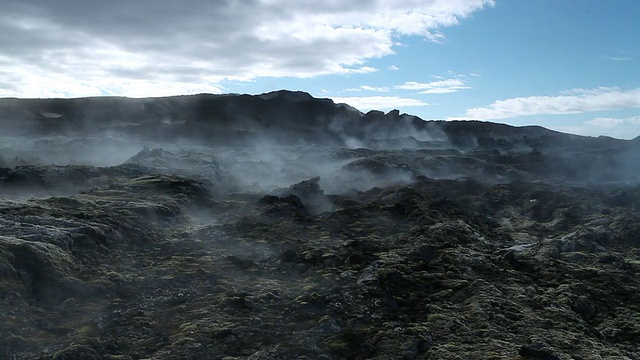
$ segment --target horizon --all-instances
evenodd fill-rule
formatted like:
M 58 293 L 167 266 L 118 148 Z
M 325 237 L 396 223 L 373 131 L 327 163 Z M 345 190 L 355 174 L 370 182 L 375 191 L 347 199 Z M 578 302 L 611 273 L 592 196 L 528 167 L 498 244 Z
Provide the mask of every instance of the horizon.
M 640 13 L 640 2 L 623 0 L 614 3 L 586 0 L 577 5 L 564 1 L 511 2 L 500 0 L 433 0 L 420 2 L 405 0 L 391 4 L 381 1 L 315 4 L 282 0 L 228 4 L 199 2 L 187 7 L 166 1 L 105 4 L 91 3 L 80 6 L 73 0 L 55 2 L 4 0 L 5 11 L 0 20 L 4 35 L 0 37 L 0 98 L 70 98 L 104 96 L 138 98 L 190 95 L 201 93 L 254 95 L 290 88 L 354 107 L 363 112 L 374 109 L 386 112 L 393 109 L 425 119 L 486 121 L 516 126 L 534 125 L 569 134 L 634 139 L 640 135 L 640 33 L 633 15 Z
M 345 103 L 339 103 L 328 97 L 317 97 L 304 91 L 298 90 L 280 89 L 258 94 L 238 93 L 222 93 L 218 94 L 210 93 L 184 94 L 149 97 L 132 97 L 126 96 L 104 95 L 67 98 L 30 98 L 8 97 L 0 97 L 0 101 L 5 99 L 10 100 L 63 100 L 86 99 L 114 98 L 140 100 L 143 99 L 152 99 L 173 98 L 177 97 L 205 95 L 212 96 L 258 96 L 281 92 L 302 92 L 318 100 L 332 100 L 336 106 L 341 105 L 352 106 Z M 414 114 L 403 112 L 398 109 L 390 109 L 386 111 L 375 109 L 371 109 L 364 111 L 354 108 L 363 116 L 372 111 L 379 111 L 385 114 L 396 111 L 400 111 L 401 116 L 406 115 L 416 117 L 421 120 L 427 122 L 431 121 L 436 122 L 479 122 L 509 126 L 517 128 L 532 127 L 539 127 L 547 130 L 569 135 L 588 137 L 609 137 L 617 140 L 630 141 L 640 138 L 640 135 L 633 138 L 626 139 L 605 135 L 584 135 L 551 129 L 541 125 L 536 124 L 526 125 L 515 125 L 504 122 L 474 119 L 451 119 L 423 118 Z

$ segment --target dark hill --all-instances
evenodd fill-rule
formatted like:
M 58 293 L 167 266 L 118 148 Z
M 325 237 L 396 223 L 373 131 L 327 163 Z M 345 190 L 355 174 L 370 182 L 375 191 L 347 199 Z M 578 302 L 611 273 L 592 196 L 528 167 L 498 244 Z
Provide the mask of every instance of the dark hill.
M 481 146 L 506 146 L 520 143 L 541 146 L 612 146 L 623 142 L 604 137 L 596 138 L 563 134 L 535 126 L 519 127 L 480 121 L 425 121 L 417 117 L 400 113 L 396 110 L 386 113 L 375 111 L 363 114 L 352 108 L 335 104 L 332 100 L 314 98 L 307 93 L 282 90 L 256 96 L 231 94 L 223 95 L 201 94 L 197 95 L 139 99 L 135 98 L 100 97 L 69 99 L 0 99 L 0 125 L 3 132 L 19 131 L 30 133 L 34 131 L 49 135 L 53 132 L 89 134 L 107 130 L 124 131 L 153 140 L 170 140 L 177 137 L 206 141 L 231 141 L 237 139 L 220 136 L 220 132 L 229 135 L 233 131 L 272 135 L 283 132 L 294 138 L 312 141 L 338 138 L 342 135 L 353 136 L 365 142 L 371 136 L 385 138 L 413 135 L 415 131 L 422 132 L 437 140 L 447 140 L 456 145 L 469 146 L 474 141 Z
M 107 97 L 68 99 L 0 99 L 0 131 L 6 136 L 96 138 L 105 137 L 155 143 L 184 143 L 208 146 L 251 146 L 260 142 L 295 145 L 308 144 L 337 147 L 382 149 L 457 149 L 476 159 L 530 173 L 536 178 L 553 178 L 557 181 L 613 181 L 617 182 L 634 181 L 638 175 L 637 167 L 631 165 L 637 161 L 637 140 L 627 141 L 604 137 L 587 137 L 561 133 L 535 126 L 517 127 L 489 122 L 471 121 L 425 121 L 415 116 L 400 113 L 396 110 L 387 113 L 372 111 L 365 114 L 347 106 L 335 104 L 331 99 L 317 99 L 304 92 L 293 92 L 283 90 L 260 95 L 216 95 L 206 94 L 142 99 Z M 423 169 L 413 169 L 428 176 Z

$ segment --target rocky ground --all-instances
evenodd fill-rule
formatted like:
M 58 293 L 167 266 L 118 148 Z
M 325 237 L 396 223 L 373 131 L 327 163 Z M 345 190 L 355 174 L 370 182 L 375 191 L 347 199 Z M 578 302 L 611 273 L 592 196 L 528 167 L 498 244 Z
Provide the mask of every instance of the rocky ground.
M 49 360 L 166 359 L 640 359 L 640 190 L 636 172 L 611 165 L 606 159 L 629 160 L 632 147 L 605 139 L 610 153 L 594 147 L 568 153 L 564 144 L 529 149 L 492 133 L 497 141 L 453 146 L 451 141 L 422 143 L 419 148 L 376 143 L 365 148 L 299 146 L 279 148 L 221 147 L 144 148 L 116 166 L 53 164 L 24 157 L 4 157 L 0 172 L 0 358 Z M 617 174 L 582 171 L 571 158 L 608 166 Z

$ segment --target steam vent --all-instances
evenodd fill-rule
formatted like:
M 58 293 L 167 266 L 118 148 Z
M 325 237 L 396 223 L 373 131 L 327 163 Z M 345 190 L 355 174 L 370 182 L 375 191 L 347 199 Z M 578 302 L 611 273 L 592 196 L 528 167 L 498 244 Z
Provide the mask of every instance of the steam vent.
M 350 106 L 300 92 L 279 91 L 260 95 L 200 95 L 154 98 L 0 99 L 0 359 L 55 360 L 212 359 L 216 360 L 449 359 L 640 359 L 640 138 L 629 140 L 571 135 L 534 126 L 518 127 L 480 121 L 427 121 L 398 111 L 362 113 Z

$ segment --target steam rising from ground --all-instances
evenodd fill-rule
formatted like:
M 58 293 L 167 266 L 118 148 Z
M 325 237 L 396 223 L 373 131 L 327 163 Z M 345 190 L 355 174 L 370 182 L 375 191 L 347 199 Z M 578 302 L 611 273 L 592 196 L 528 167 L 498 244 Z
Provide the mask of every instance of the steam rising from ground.
M 110 113 L 106 103 L 100 113 L 89 108 L 76 119 L 73 114 L 52 118 L 54 113 L 46 112 L 46 119 L 29 116 L 21 121 L 7 121 L 1 125 L 17 133 L 0 138 L 0 168 L 11 169 L 26 165 L 41 166 L 40 177 L 49 169 L 62 181 L 72 180 L 58 174 L 76 172 L 88 179 L 99 176 L 80 166 L 115 168 L 108 176 L 121 176 L 141 166 L 148 173 L 176 174 L 208 181 L 217 194 L 245 193 L 270 194 L 318 176 L 318 184 L 325 194 L 341 194 L 394 184 L 408 183 L 421 176 L 452 179 L 470 177 L 480 181 L 505 182 L 521 179 L 535 180 L 542 176 L 551 181 L 570 182 L 636 181 L 639 176 L 637 169 L 637 145 L 604 140 L 597 142 L 536 128 L 515 128 L 504 125 L 473 122 L 442 125 L 437 122 L 425 122 L 411 115 L 401 114 L 396 110 L 386 113 L 374 111 L 365 114 L 333 104 L 330 100 L 313 99 L 307 94 L 285 92 L 249 97 L 211 98 L 203 96 L 144 101 L 122 100 L 135 110 L 122 118 Z M 74 187 L 68 187 L 63 194 L 97 185 L 94 181 L 76 179 Z M 611 157 L 591 144 L 612 152 Z M 44 194 L 54 195 L 50 185 Z M 311 104 L 320 108 L 310 111 Z
M 120 164 L 142 149 L 145 144 L 107 137 L 73 138 L 65 136 L 53 136 L 38 138 L 24 136 L 0 138 L 0 166 L 11 167 L 22 165 L 78 165 L 101 166 L 112 166 Z
M 376 168 L 375 164 L 359 161 L 372 154 L 361 150 L 366 148 L 378 151 L 407 148 L 412 149 L 430 147 L 443 140 L 444 134 L 416 128 L 414 117 L 393 112 L 386 114 L 379 112 L 371 112 L 354 123 L 352 118 L 334 118 L 325 124 L 326 132 L 303 139 L 282 130 L 260 129 L 260 125 L 254 124 L 256 129 L 243 130 L 242 138 L 229 144 L 181 139 L 169 141 L 151 141 L 139 136 L 135 137 L 124 127 L 101 128 L 94 131 L 79 131 L 42 136 L 30 136 L 31 130 L 21 129 L 19 135 L 0 138 L 0 167 L 13 168 L 26 165 L 45 166 L 78 166 L 111 167 L 127 164 L 135 164 L 144 166 L 152 171 L 209 179 L 212 184 L 231 192 L 269 193 L 315 177 L 321 178 L 318 183 L 326 194 L 338 194 L 354 190 L 362 191 L 377 186 L 410 182 L 415 174 L 404 167 Z M 175 126 L 164 121 L 161 126 Z M 186 122 L 180 121 L 177 126 L 184 126 Z
M 319 146 L 282 146 L 270 143 L 260 142 L 248 148 L 234 148 L 222 149 L 218 156 L 221 168 L 234 176 L 241 191 L 271 191 L 315 177 L 320 177 L 319 185 L 328 193 L 341 193 L 351 190 L 365 190 L 369 188 L 397 181 L 403 182 L 409 179 L 405 176 L 375 176 L 371 174 L 367 175 L 365 170 L 348 169 L 348 165 L 358 158 L 341 158 L 334 148 Z

